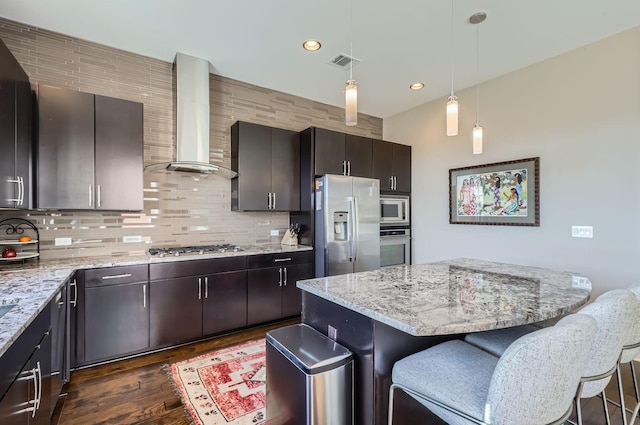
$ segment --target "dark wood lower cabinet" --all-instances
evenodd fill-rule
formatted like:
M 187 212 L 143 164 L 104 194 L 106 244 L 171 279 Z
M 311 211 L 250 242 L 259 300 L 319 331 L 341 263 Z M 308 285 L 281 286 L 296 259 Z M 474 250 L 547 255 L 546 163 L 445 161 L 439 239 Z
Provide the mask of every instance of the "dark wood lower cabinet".
M 247 271 L 242 271 L 230 272 L 213 275 L 208 277 L 205 295 L 203 302 L 203 336 L 207 336 L 227 331 L 244 327 L 247 325 Z
M 46 425 L 50 423 L 51 403 L 51 339 L 49 333 L 51 323 L 50 319 L 51 311 L 48 305 L 0 359 L 1 363 L 0 368 L 4 385 L 5 373 L 10 372 L 16 373 L 4 396 L 0 400 L 0 425 Z
M 149 347 L 149 310 L 147 304 L 147 282 L 91 287 L 85 288 L 85 324 L 84 345 L 85 363 L 91 363 L 99 360 L 112 358 L 145 350 Z
M 202 295 L 201 282 L 202 278 L 194 277 L 185 277 L 150 282 L 150 341 L 151 347 L 158 347 L 177 344 L 183 342 L 196 339 L 202 337 Z
M 246 312 L 246 279 L 247 271 L 219 273 L 203 276 L 177 278 L 150 282 L 150 308 L 151 312 L 150 329 L 150 340 L 152 348 L 176 344 L 243 327 L 247 325 Z
M 248 324 L 251 325 L 276 320 L 301 314 L 301 292 L 296 286 L 296 281 L 313 277 L 312 263 L 303 264 L 292 264 L 284 266 L 248 270 Z

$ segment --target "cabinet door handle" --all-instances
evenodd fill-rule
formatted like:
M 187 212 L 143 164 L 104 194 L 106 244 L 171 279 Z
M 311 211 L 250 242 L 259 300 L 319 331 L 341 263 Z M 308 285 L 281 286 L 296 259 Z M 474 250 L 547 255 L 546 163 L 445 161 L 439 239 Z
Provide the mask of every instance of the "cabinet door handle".
M 102 276 L 101 279 L 104 280 L 116 279 L 130 277 L 133 275 L 130 273 L 123 273 L 125 274 L 112 275 Z
M 88 188 L 89 188 L 88 192 L 89 194 L 89 207 L 93 207 L 93 199 L 92 184 L 89 184 Z
M 24 181 L 22 177 L 19 176 L 17 177 L 18 181 L 18 205 L 23 205 L 24 199 Z
M 280 268 L 279 269 L 279 285 L 281 288 L 282 284 L 282 280 L 283 282 L 282 276 L 283 278 L 282 271 L 284 269 Z
M 205 299 L 208 299 L 208 277 L 206 277 L 204 278 L 205 286 Z
M 271 192 L 268 192 L 268 209 L 271 209 Z
M 292 258 L 290 257 L 286 257 L 288 258 L 278 258 L 274 259 L 274 262 L 281 262 L 292 261 Z
M 16 179 L 14 180 L 7 180 L 8 183 L 15 183 L 17 184 L 18 192 L 17 197 L 13 199 L 7 199 L 7 201 L 16 203 L 16 206 L 20 205 L 21 186 L 20 185 L 20 177 L 16 176 Z
M 30 370 L 31 376 L 25 379 L 33 379 L 34 392 L 33 395 L 33 400 L 29 400 L 28 404 L 33 406 L 31 406 L 25 409 L 25 411 L 33 413 L 32 414 L 32 418 L 36 417 L 35 416 L 36 411 L 38 407 L 37 404 L 38 403 L 37 398 L 37 389 L 38 385 L 37 376 L 37 372 L 36 368 L 34 368 Z
M 74 293 L 73 299 L 69 301 L 70 305 L 74 306 L 72 307 L 77 307 L 78 293 L 77 283 L 75 279 L 74 280 L 70 282 L 70 287 L 74 288 L 73 289 L 73 295 Z
M 343 175 L 347 176 L 347 168 L 346 161 L 343 161 Z
M 287 269 L 285 266 L 284 271 L 284 286 L 287 286 Z
M 96 189 L 97 195 L 97 208 L 100 208 L 101 206 L 101 185 L 97 185 Z
M 42 393 L 42 374 L 40 361 L 38 361 L 37 364 L 38 381 L 37 390 L 37 396 L 35 408 L 36 410 L 39 409 L 41 403 Z M 32 418 L 36 415 L 34 410 Z
M 143 288 L 142 286 L 143 292 L 143 308 L 147 309 L 146 308 L 146 297 L 147 299 L 146 290 L 147 284 L 143 284 Z
M 347 175 L 350 176 L 351 176 L 351 164 L 350 160 L 348 161 L 347 162 L 348 169 L 347 171 Z
M 394 176 L 394 188 L 392 189 L 397 190 L 397 176 Z
M 272 209 L 276 209 L 276 194 L 274 191 L 272 194 Z
M 202 299 L 202 278 L 198 278 L 198 298 L 199 300 Z

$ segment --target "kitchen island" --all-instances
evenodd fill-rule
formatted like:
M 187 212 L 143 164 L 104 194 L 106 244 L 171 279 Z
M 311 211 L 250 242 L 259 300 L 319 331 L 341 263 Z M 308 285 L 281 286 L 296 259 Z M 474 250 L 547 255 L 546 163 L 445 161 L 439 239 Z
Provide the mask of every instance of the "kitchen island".
M 455 259 L 420 265 L 392 267 L 366 272 L 299 281 L 297 285 L 303 292 L 303 322 L 326 334 L 335 330 L 337 341 L 351 350 L 356 358 L 355 394 L 356 424 L 378 425 L 387 423 L 388 388 L 391 382 L 391 370 L 396 360 L 449 339 L 462 338 L 467 333 L 534 323 L 562 316 L 585 304 L 591 294 L 591 281 L 580 274 L 512 264 L 505 264 L 473 259 Z

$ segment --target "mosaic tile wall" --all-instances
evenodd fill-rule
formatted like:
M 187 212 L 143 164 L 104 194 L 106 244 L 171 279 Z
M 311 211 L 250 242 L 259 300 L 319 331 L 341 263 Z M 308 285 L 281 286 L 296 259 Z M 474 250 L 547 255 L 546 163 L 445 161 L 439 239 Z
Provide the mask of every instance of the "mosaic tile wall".
M 0 219 L 11 217 L 26 218 L 36 223 L 40 233 L 42 259 L 51 259 L 81 256 L 128 255 L 144 253 L 149 247 L 215 243 L 258 244 L 278 242 L 281 237 L 270 237 L 270 229 L 284 230 L 288 225 L 289 213 L 235 212 L 230 211 L 230 181 L 214 176 L 198 179 L 186 174 L 167 174 L 147 173 L 145 177 L 144 211 L 137 213 L 74 211 L 47 212 L 41 211 L 0 211 Z M 144 104 L 144 164 L 173 160 L 175 155 L 175 126 L 173 113 L 174 93 L 171 63 L 127 52 L 0 18 L 0 36 L 29 75 L 34 91 L 40 83 L 140 102 Z M 342 109 L 211 74 L 210 79 L 210 152 L 211 162 L 230 167 L 230 126 L 237 120 L 246 121 L 299 131 L 310 126 L 315 126 L 382 139 L 382 119 L 360 114 L 357 128 L 344 127 Z M 56 247 L 53 240 L 59 237 L 72 237 L 72 246 Z

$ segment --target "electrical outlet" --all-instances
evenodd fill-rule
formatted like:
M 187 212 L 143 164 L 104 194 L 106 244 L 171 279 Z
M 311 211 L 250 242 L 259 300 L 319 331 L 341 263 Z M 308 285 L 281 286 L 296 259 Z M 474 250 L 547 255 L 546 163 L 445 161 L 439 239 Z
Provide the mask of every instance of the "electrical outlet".
M 328 337 L 333 340 L 336 341 L 337 339 L 337 329 L 330 325 L 328 325 Z
M 123 243 L 138 243 L 142 242 L 142 236 L 124 236 L 123 239 Z
M 572 237 L 589 238 L 593 238 L 593 227 L 591 226 L 572 226 Z
M 270 231 L 270 235 L 273 236 L 279 236 L 279 230 L 275 229 L 274 229 Z
M 70 237 L 63 237 L 61 238 L 55 238 L 55 246 L 68 246 L 72 245 L 72 238 Z

